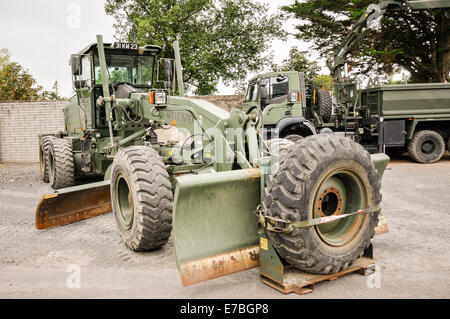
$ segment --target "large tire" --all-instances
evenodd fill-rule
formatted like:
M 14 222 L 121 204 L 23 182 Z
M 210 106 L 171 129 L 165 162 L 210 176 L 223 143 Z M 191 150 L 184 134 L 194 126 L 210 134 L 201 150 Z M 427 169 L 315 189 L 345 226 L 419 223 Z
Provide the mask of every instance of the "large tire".
M 444 153 L 445 149 L 445 143 L 443 138 L 440 134 L 435 131 L 429 130 L 421 130 L 423 131 L 416 132 L 408 146 L 408 153 L 411 159 L 419 163 L 427 164 L 432 163 L 438 162 L 442 157 Z
M 73 186 L 75 177 L 74 159 L 72 149 L 72 145 L 70 139 L 56 138 L 52 138 L 50 141 L 48 156 L 48 174 L 50 186 L 54 189 L 58 189 Z
M 332 104 L 332 100 L 331 96 L 329 92 L 325 90 L 319 90 L 317 93 L 319 108 L 319 115 L 321 119 L 325 122 L 329 122 L 331 118 L 332 114 L 333 105 Z
M 288 153 L 281 159 L 279 171 L 268 176 L 264 194 L 264 200 L 267 215 L 291 221 L 303 221 L 321 216 L 338 215 L 352 212 L 379 204 L 381 200 L 381 184 L 375 167 L 368 152 L 361 146 L 346 138 L 333 135 L 314 135 L 306 138 L 289 148 Z M 268 236 L 277 251 L 288 263 L 301 270 L 312 273 L 325 274 L 338 272 L 345 269 L 364 253 L 375 233 L 375 228 L 378 222 L 378 213 L 369 213 L 350 217 L 327 224 L 303 228 L 296 228 L 290 233 L 279 233 L 267 231 Z
M 40 173 L 41 179 L 46 183 L 50 182 L 49 181 L 48 166 L 48 156 L 50 147 L 51 139 L 55 137 L 51 136 L 43 136 L 40 140 L 39 150 L 40 168 Z
M 163 162 L 159 155 L 153 148 L 142 146 L 132 146 L 119 151 L 112 164 L 111 185 L 111 194 L 112 206 L 117 226 L 122 240 L 128 248 L 134 251 L 141 251 L 157 249 L 164 245 L 169 239 L 172 228 L 172 217 L 173 201 L 172 186 Z

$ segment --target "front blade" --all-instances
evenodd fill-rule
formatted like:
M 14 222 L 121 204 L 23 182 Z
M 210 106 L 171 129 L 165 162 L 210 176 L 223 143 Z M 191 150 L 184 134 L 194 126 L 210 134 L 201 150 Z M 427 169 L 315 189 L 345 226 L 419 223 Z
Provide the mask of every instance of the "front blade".
M 185 286 L 259 266 L 259 254 L 256 209 L 260 202 L 260 174 L 259 169 L 245 169 L 232 171 L 194 175 L 178 177 L 175 194 L 173 217 L 173 229 L 175 254 L 183 285 Z
M 104 181 L 102 182 L 94 183 L 62 189 L 57 191 L 53 194 L 44 196 L 40 201 L 36 210 L 36 219 L 35 221 L 36 229 L 41 230 L 50 228 L 82 220 L 112 211 L 110 195 L 110 181 Z

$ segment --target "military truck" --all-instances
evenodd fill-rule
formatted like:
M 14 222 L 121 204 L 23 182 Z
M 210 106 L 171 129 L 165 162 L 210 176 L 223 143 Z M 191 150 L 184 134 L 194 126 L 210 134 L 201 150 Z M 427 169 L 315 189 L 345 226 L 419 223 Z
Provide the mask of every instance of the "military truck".
M 342 132 L 364 146 L 369 152 L 387 152 L 392 155 L 400 154 L 407 150 L 411 158 L 420 163 L 433 163 L 439 160 L 450 143 L 449 138 L 450 85 L 445 83 L 409 85 L 393 85 L 359 90 L 356 82 L 348 76 L 346 69 L 347 58 L 366 32 L 373 27 L 385 12 L 426 10 L 432 8 L 450 8 L 450 1 L 446 0 L 432 1 L 385 1 L 368 6 L 366 12 L 354 26 L 352 30 L 327 63 L 333 77 L 335 90 L 335 104 L 327 91 L 319 90 L 311 79 L 305 79 L 304 74 L 294 71 L 262 74 L 250 80 L 243 108 L 246 112 L 259 105 L 264 110 L 263 114 L 266 118 L 265 127 L 269 136 L 276 133 L 283 137 L 294 140 L 320 132 Z
M 263 111 L 261 115 L 264 119 L 264 135 L 269 139 L 273 137 L 279 137 L 288 139 L 295 142 L 304 137 L 317 134 L 319 132 L 316 127 L 326 127 L 326 122 L 331 119 L 333 105 L 331 96 L 328 91 L 319 89 L 314 81 L 306 79 L 303 72 L 289 71 L 285 72 L 275 72 L 265 73 L 255 77 L 250 80 L 248 86 L 244 102 L 241 109 L 248 114 L 259 108 Z
M 387 152 L 394 155 L 403 153 L 407 151 L 410 158 L 418 163 L 433 163 L 440 160 L 446 148 L 450 146 L 450 83 L 432 83 L 426 84 L 388 85 L 369 88 L 360 91 L 360 102 L 355 115 L 345 119 L 346 133 L 351 126 L 350 134 L 354 134 L 354 139 L 371 152 Z

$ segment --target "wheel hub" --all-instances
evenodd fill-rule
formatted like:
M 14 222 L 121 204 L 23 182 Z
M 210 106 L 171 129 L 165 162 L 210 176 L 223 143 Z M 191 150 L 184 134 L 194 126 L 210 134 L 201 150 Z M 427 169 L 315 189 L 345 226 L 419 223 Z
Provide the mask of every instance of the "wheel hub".
M 323 191 L 319 198 L 318 203 L 318 210 L 320 217 L 330 216 L 335 215 L 339 215 L 342 209 L 342 196 L 338 189 L 333 187 L 329 187 Z
M 422 145 L 422 147 L 421 148 L 424 153 L 429 154 L 433 153 L 435 148 L 435 144 L 431 141 L 425 141 Z

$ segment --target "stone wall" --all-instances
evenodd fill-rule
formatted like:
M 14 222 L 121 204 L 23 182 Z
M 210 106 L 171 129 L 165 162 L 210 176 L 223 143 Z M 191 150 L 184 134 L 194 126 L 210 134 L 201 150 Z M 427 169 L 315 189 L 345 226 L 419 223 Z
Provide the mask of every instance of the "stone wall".
M 242 104 L 244 100 L 244 96 L 238 95 L 216 95 L 212 96 L 192 96 L 192 98 L 201 99 L 203 99 L 208 101 L 228 111 L 229 111 L 233 108 L 241 108 Z
M 0 163 L 15 162 L 35 162 L 39 161 L 39 150 L 38 135 L 42 133 L 53 133 L 64 129 L 63 107 L 68 102 L 64 101 L 48 101 L 44 102 L 4 102 L 0 103 Z

